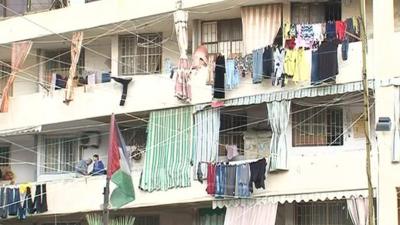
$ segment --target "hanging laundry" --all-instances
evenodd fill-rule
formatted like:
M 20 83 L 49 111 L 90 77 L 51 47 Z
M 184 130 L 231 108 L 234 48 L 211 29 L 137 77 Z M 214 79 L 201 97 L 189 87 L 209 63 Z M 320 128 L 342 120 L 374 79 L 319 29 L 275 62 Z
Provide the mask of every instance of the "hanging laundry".
M 284 71 L 285 55 L 285 49 L 281 47 L 279 47 L 275 49 L 274 56 L 274 70 L 275 68 L 274 76 L 273 85 L 279 85 L 280 81 L 283 86 L 284 84 L 283 75 Z
M 296 43 L 294 38 L 290 39 L 287 39 L 285 42 L 285 48 L 288 49 L 292 50 L 293 49 L 296 47 Z
M 290 27 L 288 34 L 289 38 L 293 38 L 297 37 L 297 33 L 296 26 L 295 24 L 291 24 Z
M 33 204 L 34 206 L 34 211 L 37 213 L 42 213 L 48 211 L 47 204 L 47 197 L 46 188 L 46 184 L 41 184 L 43 185 L 36 185 L 35 195 Z
M 5 206 L 7 205 L 6 198 L 6 190 L 3 186 L 1 189 L 0 187 L 0 217 L 4 219 L 6 219 L 8 215 L 8 207 Z
M 306 50 L 302 48 L 300 49 L 295 50 L 296 64 L 296 69 L 294 74 L 293 75 L 293 81 L 298 82 L 308 82 L 310 81 L 311 73 L 311 50 Z
M 325 25 L 327 24 L 323 24 L 319 23 L 320 24 L 313 24 L 312 27 L 314 35 L 313 40 L 314 38 L 314 42 L 318 42 L 318 43 L 322 42 L 325 38 Z
M 234 59 L 228 59 L 226 62 L 226 70 L 225 89 L 227 90 L 231 90 L 234 88 L 238 87 L 240 77 L 239 72 L 236 68 Z
M 263 70 L 264 78 L 271 78 L 272 74 L 273 76 L 274 68 L 274 51 L 273 47 L 269 46 L 268 46 L 264 49 L 263 58 Z
M 249 188 L 250 192 L 253 192 L 253 183 L 256 189 L 262 188 L 265 189 L 265 176 L 267 163 L 265 158 L 264 158 L 254 162 L 250 163 L 250 177 Z
M 215 69 L 216 64 L 215 63 L 215 59 L 213 55 L 210 55 L 208 59 L 207 67 L 208 69 L 208 75 L 206 84 L 208 85 L 212 85 L 214 83 Z
M 115 77 L 110 77 L 114 80 L 122 85 L 122 93 L 120 102 L 120 106 L 124 106 L 126 100 L 128 88 L 129 83 L 132 81 L 132 78 L 125 78 L 127 79 Z
M 225 98 L 225 71 L 226 73 L 225 66 L 225 58 L 223 55 L 219 55 L 216 60 L 215 74 L 214 83 L 214 98 Z
M 228 165 L 224 168 L 226 168 L 225 192 L 224 193 L 225 196 L 235 196 L 235 190 L 236 184 L 235 186 L 236 180 L 236 166 L 234 165 Z
M 28 211 L 29 214 L 33 214 L 35 212 L 33 200 L 32 195 L 31 187 L 27 187 L 25 198 L 24 205 L 23 207 L 26 207 Z
M 296 39 L 296 46 L 299 47 L 304 47 L 308 48 L 312 46 L 314 39 L 314 35 L 313 26 L 310 24 L 300 24 L 296 26 L 296 28 L 298 32 Z
M 296 69 L 296 52 L 298 52 L 294 49 L 286 49 L 284 61 L 284 73 L 285 73 L 290 76 L 294 76 Z
M 253 71 L 253 84 L 261 83 L 262 82 L 263 68 L 263 48 L 259 49 L 253 50 Z
M 343 21 L 336 21 L 335 24 L 336 32 L 336 36 L 339 41 L 343 41 L 345 39 L 346 33 L 346 28 L 347 26 L 345 22 Z
M 240 164 L 242 165 L 238 165 L 236 169 L 236 190 L 235 192 L 236 196 L 241 197 L 250 197 L 249 182 L 250 184 L 250 165 L 248 164 Z
M 226 166 L 222 164 L 217 164 L 216 166 L 216 170 L 215 187 L 215 197 L 223 197 L 223 196 L 225 193 L 226 174 Z
M 319 55 L 318 50 L 314 51 L 313 49 L 312 54 L 311 72 L 311 84 L 317 84 L 319 80 Z
M 237 156 L 239 155 L 238 149 L 236 145 L 226 145 L 227 156 L 228 160 L 232 160 L 233 159 Z
M 335 76 L 339 73 L 338 68 L 338 61 L 337 52 L 338 42 L 334 40 L 330 41 L 324 41 L 321 45 L 318 50 L 319 58 L 319 66 L 318 64 L 319 74 L 318 81 L 321 82 L 326 82 L 333 81 L 335 80 Z
M 239 56 L 235 58 L 235 67 L 237 70 L 240 76 L 245 77 L 246 75 L 247 70 L 246 67 L 245 62 L 245 58 L 241 56 Z
M 16 216 L 21 206 L 20 203 L 20 195 L 19 188 L 7 188 L 6 191 L 6 203 L 8 206 L 8 215 L 12 216 Z
M 201 166 L 201 162 L 199 162 L 197 166 L 197 178 L 200 183 L 203 183 L 203 174 Z
M 207 186 L 206 190 L 208 194 L 213 195 L 215 194 L 216 190 L 216 166 L 214 164 L 208 163 L 207 168 Z
M 175 88 L 175 96 L 180 100 L 184 102 L 190 102 L 192 97 L 191 89 L 190 74 L 190 66 L 189 62 L 187 58 L 180 58 L 179 61 L 177 70 L 175 71 L 176 75 Z
M 349 43 L 349 39 L 350 38 L 346 37 L 345 38 L 342 42 L 342 48 L 341 46 L 342 56 L 342 60 L 346 61 L 348 58 Z
M 330 40 L 336 39 L 336 25 L 335 21 L 328 21 L 326 24 L 326 37 L 329 41 Z

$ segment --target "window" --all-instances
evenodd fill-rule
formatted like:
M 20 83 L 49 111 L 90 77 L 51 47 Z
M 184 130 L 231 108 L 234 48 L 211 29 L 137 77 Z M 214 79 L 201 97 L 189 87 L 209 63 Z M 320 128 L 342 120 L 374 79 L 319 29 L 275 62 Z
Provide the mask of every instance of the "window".
M 43 167 L 41 168 L 42 173 L 49 173 L 47 174 L 55 173 L 59 173 L 72 172 L 75 170 L 75 166 L 80 158 L 79 149 L 78 139 L 70 137 L 69 138 L 59 137 L 45 137 L 42 144 L 43 148 L 43 152 L 41 156 L 43 161 L 42 163 Z
M 158 225 L 160 224 L 160 220 L 159 216 L 138 216 L 136 217 L 135 218 L 135 225 Z
M 240 53 L 242 53 L 243 49 L 242 34 L 242 24 L 241 19 L 234 19 L 232 20 L 223 20 L 211 22 L 203 22 L 201 28 L 202 32 L 201 36 L 202 44 L 206 45 L 210 54 L 222 53 L 225 55 Z
M 141 128 L 133 128 L 129 127 L 127 128 L 122 128 L 121 131 L 123 137 L 126 145 L 129 146 L 136 146 L 142 148 L 144 148 L 145 147 L 147 138 L 146 129 L 145 127 Z
M 293 104 L 292 127 L 292 138 L 293 147 L 304 146 L 326 146 L 335 145 L 333 146 L 343 145 L 343 110 L 339 108 L 314 107 L 314 108 L 309 107 L 305 107 Z
M 1 97 L 3 89 L 6 85 L 9 77 L 9 75 L 11 72 L 11 67 L 7 65 L 10 65 L 10 63 L 4 63 L 0 61 L 0 97 Z M 10 95 L 12 95 L 12 88 L 11 86 Z
M 297 203 L 295 206 L 295 224 L 298 225 L 351 225 L 353 224 L 347 210 L 347 205 L 345 201 L 317 201 L 319 202 L 303 203 Z
M 244 143 L 243 132 L 247 131 L 247 112 L 235 112 L 231 114 L 227 113 L 221 114 L 220 119 L 221 117 L 219 140 L 220 143 L 219 148 L 219 156 L 226 156 L 226 152 L 225 145 L 237 145 L 238 149 L 240 155 L 244 155 Z
M 329 20 L 341 20 L 341 0 L 333 0 L 325 2 L 305 3 L 291 3 L 291 23 L 297 24 L 308 23 L 321 23 L 325 22 Z
M 162 49 L 162 33 L 150 33 L 148 34 L 141 34 L 137 35 L 121 36 L 119 39 L 120 64 L 119 73 L 122 75 L 149 74 L 160 73 L 161 69 Z
M 0 168 L 8 167 L 9 166 L 10 150 L 10 146 L 0 145 Z
M 77 222 L 58 222 L 56 223 L 44 223 L 40 225 L 81 225 L 81 223 Z

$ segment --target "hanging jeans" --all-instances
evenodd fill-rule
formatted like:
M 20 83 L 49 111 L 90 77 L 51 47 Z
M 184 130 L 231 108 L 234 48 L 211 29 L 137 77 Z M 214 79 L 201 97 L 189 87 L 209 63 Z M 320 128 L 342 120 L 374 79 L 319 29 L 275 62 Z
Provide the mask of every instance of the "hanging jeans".
M 215 197 L 223 197 L 223 196 L 225 192 L 226 172 L 225 174 L 226 166 L 224 165 L 217 165 L 216 168 L 216 184 Z
M 312 54 L 312 58 L 311 75 L 311 84 L 315 85 L 316 84 L 319 82 L 319 56 L 317 51 L 313 51 Z
M 347 37 L 343 40 L 342 45 L 342 60 L 346 61 L 348 58 L 349 43 L 349 39 Z
M 253 60 L 252 64 L 253 70 L 253 83 L 261 83 L 263 75 L 263 48 L 260 49 L 254 50 L 253 51 Z
M 233 84 L 235 69 L 235 65 L 234 60 L 227 60 L 226 63 L 226 72 L 225 85 L 225 89 L 228 90 L 232 90 L 234 87 L 234 82 Z
M 35 194 L 33 205 L 34 205 L 34 211 L 37 213 L 42 213 L 48 211 L 47 202 L 46 184 L 41 184 L 43 185 L 36 185 L 36 189 Z
M 236 170 L 236 179 L 237 179 L 236 183 L 237 187 L 236 196 L 241 197 L 249 197 L 250 195 L 249 185 L 250 177 L 250 169 L 249 164 L 241 164 L 243 165 L 239 165 Z
M 8 214 L 8 211 L 6 206 L 5 208 L 6 204 L 6 190 L 5 188 L 1 188 L 0 191 L 0 217 L 4 219 L 7 218 Z
M 6 195 L 6 203 L 8 207 L 8 215 L 12 216 L 16 216 L 18 212 L 18 211 L 21 207 L 20 200 L 20 195 L 19 188 L 7 188 Z
M 224 168 L 226 168 L 226 178 L 225 183 L 226 181 L 225 190 L 225 195 L 228 196 L 235 196 L 235 192 L 236 174 L 236 166 L 232 165 L 228 165 Z

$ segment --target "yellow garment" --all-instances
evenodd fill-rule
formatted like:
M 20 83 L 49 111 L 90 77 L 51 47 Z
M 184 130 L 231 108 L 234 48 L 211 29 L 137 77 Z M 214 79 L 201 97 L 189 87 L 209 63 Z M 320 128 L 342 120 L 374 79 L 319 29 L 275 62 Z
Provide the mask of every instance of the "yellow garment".
M 297 49 L 295 54 L 296 60 L 296 69 L 294 74 L 293 75 L 293 81 L 298 82 L 303 82 L 310 81 L 311 75 L 311 50 Z
M 288 75 L 293 77 L 296 72 L 296 59 L 297 51 L 293 49 L 294 50 L 286 49 L 285 57 L 284 62 L 284 72 Z
M 27 190 L 28 187 L 31 188 L 31 184 L 29 183 L 25 183 L 27 184 L 20 184 L 19 186 L 19 190 L 21 194 L 25 194 Z
M 359 32 L 359 23 L 357 22 L 359 22 L 357 17 L 352 17 L 352 21 L 355 32 L 357 35 Z

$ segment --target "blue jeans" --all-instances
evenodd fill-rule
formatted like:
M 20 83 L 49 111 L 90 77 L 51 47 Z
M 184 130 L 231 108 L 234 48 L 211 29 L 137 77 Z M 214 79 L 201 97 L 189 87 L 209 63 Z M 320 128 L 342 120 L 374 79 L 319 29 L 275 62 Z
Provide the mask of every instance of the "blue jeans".
M 311 76 L 311 84 L 317 84 L 319 80 L 319 56 L 317 51 L 313 51 L 312 54 L 312 59 Z
M 253 50 L 253 71 L 253 83 L 261 83 L 262 79 L 263 71 L 263 48 L 255 50 Z
M 216 168 L 216 183 L 215 197 L 223 197 L 223 196 L 225 192 L 226 174 L 226 169 L 225 165 L 217 165 Z
M 249 165 L 247 164 L 242 164 L 244 165 L 239 165 L 236 170 L 236 176 L 237 194 L 235 194 L 239 197 L 248 197 L 250 196 L 249 183 L 249 178 L 250 180 L 249 173 Z
M 349 44 L 349 40 L 347 37 L 343 40 L 342 45 L 342 58 L 344 61 L 348 59 L 348 54 Z
M 227 60 L 226 63 L 226 71 L 225 88 L 226 90 L 230 90 L 234 88 L 235 86 L 234 78 L 235 68 L 235 64 L 234 60 Z

